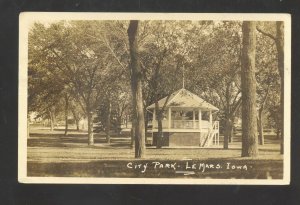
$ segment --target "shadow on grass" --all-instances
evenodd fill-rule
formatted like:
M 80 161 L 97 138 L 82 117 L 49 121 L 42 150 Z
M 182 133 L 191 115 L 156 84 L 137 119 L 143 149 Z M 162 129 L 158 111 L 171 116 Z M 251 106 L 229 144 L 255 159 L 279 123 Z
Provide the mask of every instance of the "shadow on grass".
M 76 147 L 76 145 L 78 145 L 87 146 L 88 139 L 88 135 L 86 134 L 68 134 L 66 137 L 64 134 L 48 133 L 31 133 L 27 143 L 28 147 L 65 147 L 73 145 Z M 130 145 L 130 138 L 126 137 L 115 136 L 111 136 L 111 147 L 116 147 L 118 146 L 122 148 Z M 107 144 L 106 136 L 97 134 L 94 134 L 94 143 L 97 144 Z

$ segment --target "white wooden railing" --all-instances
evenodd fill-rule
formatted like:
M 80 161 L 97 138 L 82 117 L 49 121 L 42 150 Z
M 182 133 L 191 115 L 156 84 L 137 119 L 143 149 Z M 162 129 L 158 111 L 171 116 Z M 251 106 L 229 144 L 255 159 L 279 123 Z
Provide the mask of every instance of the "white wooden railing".
M 171 120 L 170 127 L 170 129 L 199 129 L 199 120 Z M 207 129 L 207 131 L 210 127 L 209 121 L 202 120 L 201 123 L 201 129 Z M 169 121 L 167 120 L 162 120 L 162 126 L 164 129 L 168 129 L 169 127 Z M 155 121 L 152 121 L 152 125 L 154 129 L 157 129 L 158 127 L 158 123 L 155 119 Z
M 194 120 L 172 120 L 171 123 L 171 128 L 180 129 L 199 129 L 199 122 L 198 120 L 192 121 Z
M 219 121 L 214 121 L 211 127 L 210 128 L 208 133 L 204 139 L 204 141 L 202 145 L 202 147 L 210 147 L 212 143 L 215 145 L 219 145 Z

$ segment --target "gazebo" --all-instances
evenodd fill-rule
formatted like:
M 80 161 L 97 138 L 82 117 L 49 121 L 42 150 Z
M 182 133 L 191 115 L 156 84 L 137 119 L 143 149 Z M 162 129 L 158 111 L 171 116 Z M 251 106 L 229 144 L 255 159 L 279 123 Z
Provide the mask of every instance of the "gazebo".
M 190 146 L 205 147 L 209 147 L 213 145 L 219 145 L 219 121 L 213 121 L 213 115 L 220 110 L 219 109 L 202 99 L 198 96 L 183 88 L 158 101 L 158 105 L 160 109 L 164 108 L 163 113 L 162 126 L 163 130 L 162 146 L 175 147 Z M 158 125 L 155 110 L 155 103 L 146 108 L 148 112 L 152 113 L 153 116 L 152 121 L 152 145 L 156 145 L 158 133 Z

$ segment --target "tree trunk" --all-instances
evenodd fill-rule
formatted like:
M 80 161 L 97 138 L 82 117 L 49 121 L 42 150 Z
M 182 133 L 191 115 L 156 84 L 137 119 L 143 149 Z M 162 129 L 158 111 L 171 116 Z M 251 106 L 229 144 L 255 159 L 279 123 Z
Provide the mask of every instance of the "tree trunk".
M 55 111 L 51 112 L 52 116 L 53 127 L 53 131 L 56 127 L 57 128 L 56 118 L 55 113 Z
M 122 116 L 118 116 L 117 119 L 117 135 L 120 136 L 122 132 Z
M 281 119 L 280 123 L 281 127 L 281 140 L 280 153 L 283 154 L 284 152 L 284 106 L 284 22 L 280 21 L 277 21 L 276 24 L 276 37 L 274 37 L 271 35 L 266 35 L 268 36 L 275 40 L 276 47 L 277 51 L 278 63 L 278 68 L 280 76 L 281 85 L 280 103 L 280 107 Z M 262 33 L 265 35 L 267 34 Z
M 30 118 L 28 114 L 27 121 L 27 137 L 30 138 Z
M 224 144 L 223 148 L 226 149 L 228 149 L 228 146 L 229 142 L 232 142 L 233 134 L 234 134 L 233 131 L 234 133 L 233 126 L 233 116 L 232 118 L 230 114 L 229 113 L 229 117 L 225 117 L 225 122 L 224 139 Z
M 281 113 L 281 139 L 280 150 L 280 154 L 284 154 L 284 79 L 282 76 L 281 81 L 281 97 L 280 101 Z
M 75 122 L 76 126 L 76 130 L 79 131 L 80 129 L 80 128 L 79 124 L 80 120 L 77 114 L 76 115 L 76 111 L 71 107 L 73 106 L 69 107 L 71 108 L 71 111 L 73 115 Z
M 159 110 L 158 100 L 156 98 L 155 107 L 155 111 L 158 125 L 158 129 L 156 141 L 156 148 L 161 148 L 162 146 L 163 131 L 162 122 L 162 111 Z
M 244 21 L 242 26 L 243 36 L 242 63 L 242 110 L 242 157 L 254 157 L 258 156 L 258 149 L 257 126 L 257 122 L 256 99 L 256 90 L 255 67 L 255 61 L 256 33 L 255 35 L 256 23 L 254 22 Z
M 88 111 L 91 109 L 86 109 L 88 110 L 87 114 L 88 122 L 88 145 L 93 145 L 94 143 L 93 128 L 93 113 L 92 111 Z
M 232 143 L 233 141 L 233 137 L 235 136 L 234 131 L 234 127 L 233 122 L 232 120 L 231 126 L 229 138 L 229 142 Z
M 266 92 L 266 94 L 260 108 L 259 107 L 258 116 L 258 126 L 257 126 L 259 130 L 259 143 L 260 145 L 264 145 L 264 134 L 263 127 L 264 129 L 263 113 L 265 104 L 268 97 L 269 91 L 269 85 L 268 88 Z
M 225 122 L 224 138 L 224 144 L 223 148 L 226 149 L 230 148 L 229 147 L 229 142 L 230 128 L 231 130 L 229 123 L 230 125 L 230 120 L 228 119 L 226 119 Z
M 135 142 L 135 157 L 137 158 L 141 158 L 144 156 L 145 144 L 145 132 L 144 117 L 144 113 L 142 95 L 142 84 L 140 81 L 138 84 L 137 97 L 136 95 L 137 105 L 137 126 Z
M 138 20 L 131 20 L 128 29 L 128 34 L 131 60 L 130 64 L 131 78 L 131 84 L 133 99 L 133 109 L 136 109 L 135 115 L 137 124 L 136 123 L 135 138 L 135 158 L 141 158 L 144 156 L 145 144 L 145 130 L 144 111 L 143 107 L 142 84 L 142 75 L 141 68 L 139 60 L 138 43 Z
M 50 131 L 54 131 L 54 124 L 53 115 L 51 111 L 50 110 L 48 111 L 49 115 L 50 127 Z
M 258 140 L 259 138 L 259 145 L 264 145 L 264 140 L 263 125 L 263 113 L 262 109 L 259 109 L 258 116 L 258 123 L 259 135 Z
M 68 118 L 69 104 L 68 96 L 66 94 L 65 99 L 65 131 L 64 135 L 66 136 L 68 133 Z
M 50 123 L 50 130 L 51 132 L 54 131 L 54 124 L 52 116 L 50 115 L 49 119 Z
M 79 131 L 80 129 L 79 122 L 80 121 L 75 119 L 76 126 L 76 130 Z
M 228 138 L 228 142 L 231 143 L 232 143 L 232 127 L 229 131 Z
M 110 143 L 110 135 L 111 119 L 111 103 L 109 99 L 108 108 L 108 113 L 106 123 L 106 129 L 105 127 L 106 133 L 106 140 L 109 145 Z
M 234 120 L 230 118 L 230 123 L 228 128 L 229 134 L 229 143 L 232 143 L 233 142 L 234 132 L 234 127 L 233 122 Z
M 136 121 L 134 118 L 132 121 L 131 136 L 131 146 L 132 148 L 135 147 L 135 134 L 136 128 L 135 130 L 136 126 Z
M 283 154 L 284 152 L 284 108 L 284 24 L 282 21 L 278 21 L 277 23 L 276 21 L 276 33 L 277 31 L 276 40 L 276 46 L 278 53 L 278 68 L 281 80 L 281 88 L 280 103 L 281 121 L 280 120 L 281 126 L 281 146 L 280 153 Z

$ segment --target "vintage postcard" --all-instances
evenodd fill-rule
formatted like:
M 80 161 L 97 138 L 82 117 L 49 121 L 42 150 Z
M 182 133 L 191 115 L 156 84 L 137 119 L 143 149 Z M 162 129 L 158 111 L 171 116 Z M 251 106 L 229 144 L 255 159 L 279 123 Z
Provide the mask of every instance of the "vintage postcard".
M 289 14 L 237 14 L 161 13 L 79 13 L 25 12 L 20 14 L 19 35 L 19 131 L 18 177 L 20 183 L 73 183 L 96 184 L 240 184 L 285 185 L 290 183 L 290 162 L 291 38 L 291 18 Z

